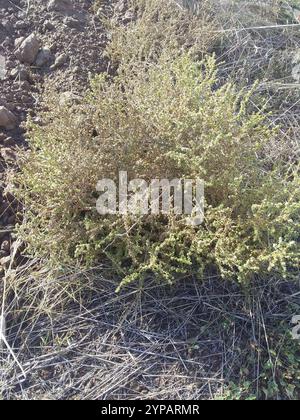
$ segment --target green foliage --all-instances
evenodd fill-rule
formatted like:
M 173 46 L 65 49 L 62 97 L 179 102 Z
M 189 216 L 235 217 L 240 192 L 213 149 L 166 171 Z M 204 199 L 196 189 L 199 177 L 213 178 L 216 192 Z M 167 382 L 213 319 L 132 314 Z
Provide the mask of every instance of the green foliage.
M 214 266 L 224 278 L 235 279 L 245 284 L 256 274 L 278 273 L 284 276 L 298 274 L 299 264 L 300 192 L 298 162 L 286 163 L 280 156 L 271 161 L 267 152 L 271 144 L 281 141 L 278 131 L 269 127 L 263 115 L 247 112 L 250 93 L 244 91 L 238 92 L 231 83 L 219 87 L 215 59 L 211 57 L 200 63 L 195 62 L 187 52 L 176 58 L 165 52 L 159 59 L 137 74 L 120 72 L 112 81 L 103 74 L 93 81 L 91 91 L 81 103 L 72 107 L 60 104 L 55 96 L 48 100 L 49 111 L 45 114 L 43 126 L 30 125 L 30 140 L 31 151 L 22 157 L 17 194 L 24 202 L 24 221 L 18 233 L 26 241 L 30 254 L 44 257 L 55 265 L 108 264 L 122 279 L 121 286 L 152 275 L 171 284 L 179 276 L 195 275 L 201 278 L 205 270 Z M 150 216 L 100 216 L 96 211 L 96 184 L 100 179 L 109 178 L 117 181 L 120 170 L 128 171 L 130 179 L 139 178 L 149 181 L 154 178 L 200 178 L 205 180 L 206 212 L 204 225 L 196 228 L 187 225 L 184 217 L 172 215 Z
M 222 396 L 217 395 L 214 400 L 220 400 L 224 401 L 231 400 L 229 401 L 241 400 L 245 400 L 249 401 L 256 400 L 255 394 L 251 394 L 250 386 L 251 384 L 250 383 L 246 381 L 241 384 L 229 383 L 226 387 L 224 392 Z
M 260 380 L 260 386 L 261 398 L 267 400 L 274 399 L 299 400 L 300 382 L 299 372 L 300 366 L 300 354 L 299 341 L 292 339 L 290 334 L 286 334 L 286 331 L 291 327 L 288 325 L 284 325 L 284 330 L 282 325 L 268 337 L 270 348 L 268 354 L 268 359 L 262 360 L 262 369 L 259 380 Z
M 280 326 L 276 325 L 272 327 L 268 324 L 268 336 L 265 337 L 265 342 L 253 344 L 245 351 L 245 356 L 243 362 L 243 366 L 240 370 L 238 380 L 231 382 L 226 385 L 224 394 L 216 399 L 229 400 L 299 400 L 300 380 L 299 374 L 300 362 L 300 354 L 299 341 L 293 340 L 289 332 L 290 326 L 283 322 Z

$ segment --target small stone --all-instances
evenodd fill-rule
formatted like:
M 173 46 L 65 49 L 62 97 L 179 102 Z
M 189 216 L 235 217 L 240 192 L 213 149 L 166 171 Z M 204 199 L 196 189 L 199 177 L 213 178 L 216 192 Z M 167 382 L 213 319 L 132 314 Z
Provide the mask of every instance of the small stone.
M 40 47 L 40 43 L 38 39 L 35 34 L 32 34 L 24 40 L 21 44 L 17 50 L 15 54 L 18 59 L 22 62 L 30 64 L 33 64 L 37 56 Z
M 66 60 L 67 62 L 68 56 L 66 54 L 62 54 L 56 57 L 55 62 L 51 67 L 51 68 L 49 69 L 54 70 L 60 67 L 65 64 Z
M 5 129 L 10 130 L 15 128 L 17 123 L 17 119 L 15 115 L 5 107 L 4 106 L 0 106 L 0 127 L 4 127 Z
M 37 56 L 35 63 L 36 66 L 40 68 L 47 64 L 51 61 L 52 55 L 50 49 L 47 47 L 45 47 L 41 49 Z

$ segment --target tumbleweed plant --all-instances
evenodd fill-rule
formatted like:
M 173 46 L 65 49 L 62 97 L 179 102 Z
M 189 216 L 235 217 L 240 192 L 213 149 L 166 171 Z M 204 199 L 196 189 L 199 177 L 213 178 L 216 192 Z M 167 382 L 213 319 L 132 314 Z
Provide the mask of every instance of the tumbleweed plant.
M 117 16 L 107 24 L 112 37 L 106 51 L 112 63 L 118 66 L 120 73 L 125 68 L 135 72 L 141 67 L 145 67 L 159 58 L 161 54 L 167 51 L 175 57 L 179 55 L 184 51 L 189 50 L 194 56 L 201 57 L 215 44 L 219 37 L 217 31 L 217 22 L 214 16 L 212 3 L 207 0 L 184 1 L 176 0 L 128 0 L 127 11 L 124 19 L 120 22 Z
M 227 279 L 234 279 L 246 285 L 257 274 L 277 273 L 283 276 L 299 275 L 299 250 L 300 204 L 299 163 L 279 156 L 275 159 L 270 159 L 268 151 L 270 143 L 281 142 L 280 130 L 271 126 L 263 113 L 252 113 L 249 101 L 252 91 L 238 91 L 230 82 L 219 86 L 215 59 L 211 56 L 200 62 L 195 62 L 188 52 L 176 57 L 163 53 L 159 59 L 137 74 L 125 75 L 123 71 L 112 80 L 104 74 L 92 80 L 90 91 L 80 104 L 71 106 L 59 103 L 55 95 L 48 99 L 48 111 L 42 115 L 43 125 L 30 125 L 30 151 L 21 157 L 17 193 L 24 203 L 24 222 L 19 228 L 19 235 L 26 242 L 28 251 L 32 255 L 42 257 L 56 267 L 102 264 L 111 267 L 120 280 L 120 287 L 153 275 L 160 281 L 171 283 L 183 276 L 197 276 L 200 280 L 206 271 L 214 270 Z M 100 179 L 109 178 L 118 182 L 118 171 L 128 171 L 129 178 L 141 178 L 149 181 L 154 178 L 199 178 L 205 180 L 205 221 L 201 226 L 193 227 L 186 224 L 183 217 L 172 214 L 155 216 L 112 215 L 102 216 L 96 212 L 96 184 Z

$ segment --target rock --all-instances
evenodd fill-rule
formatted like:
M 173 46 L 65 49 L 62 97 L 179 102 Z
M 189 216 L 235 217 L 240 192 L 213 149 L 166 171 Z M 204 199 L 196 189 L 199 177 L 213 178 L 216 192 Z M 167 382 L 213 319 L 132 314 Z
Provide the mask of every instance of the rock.
M 17 119 L 15 115 L 5 107 L 4 106 L 0 106 L 0 127 L 4 127 L 5 129 L 10 130 L 15 128 L 17 123 Z
M 33 64 L 37 56 L 40 47 L 40 43 L 38 39 L 35 34 L 32 34 L 24 40 L 21 44 L 17 50 L 15 54 L 18 59 L 22 62 L 30 64 Z
M 47 7 L 48 11 L 65 12 L 71 11 L 73 8 L 73 4 L 71 0 L 50 0 Z
M 66 54 L 62 54 L 56 57 L 55 62 L 51 67 L 51 68 L 49 69 L 54 70 L 60 67 L 65 64 L 66 60 L 67 62 L 68 56 Z
M 35 64 L 38 67 L 42 67 L 50 62 L 52 58 L 52 55 L 50 49 L 47 47 L 43 47 L 38 54 L 36 59 Z

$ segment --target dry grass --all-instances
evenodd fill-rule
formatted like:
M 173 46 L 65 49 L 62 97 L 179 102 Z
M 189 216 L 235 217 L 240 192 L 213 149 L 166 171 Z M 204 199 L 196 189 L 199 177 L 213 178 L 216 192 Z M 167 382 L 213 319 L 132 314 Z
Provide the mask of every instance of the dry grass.
M 258 282 L 246 297 L 233 283 L 220 282 L 218 278 L 210 277 L 202 285 L 197 281 L 183 281 L 178 288 L 161 287 L 151 280 L 141 289 L 127 287 L 120 296 L 115 294 L 115 280 L 108 280 L 109 272 L 101 267 L 79 274 L 71 273 L 61 278 L 54 278 L 33 263 L 7 273 L 6 281 L 9 285 L 4 300 L 4 309 L 8 326 L 6 336 L 17 360 L 17 364 L 8 350 L 1 350 L 0 392 L 4 399 L 169 399 L 241 399 L 246 398 L 297 399 L 297 377 L 300 360 L 296 350 L 299 344 L 290 342 L 290 320 L 299 308 L 299 285 L 292 285 L 273 279 L 266 283 Z
M 269 98 L 267 111 L 272 111 L 272 118 L 274 122 L 279 122 L 286 126 L 290 126 L 295 123 L 299 124 L 299 85 L 292 77 L 293 60 L 300 46 L 299 22 L 294 18 L 290 1 L 284 1 L 272 0 L 265 2 L 241 0 L 232 3 L 231 7 L 226 4 L 219 12 L 222 40 L 219 45 L 218 54 L 219 60 L 224 62 L 223 69 L 224 78 L 231 76 L 236 83 L 249 86 L 255 80 L 259 81 L 258 92 Z
M 213 16 L 213 8 L 211 2 L 207 0 L 197 1 L 197 14 L 192 8 L 182 7 L 180 3 L 174 0 L 128 0 L 126 13 L 124 18 L 124 10 L 121 14 L 116 7 L 113 18 L 109 21 L 107 26 L 113 37 L 107 49 L 107 53 L 113 64 L 118 65 L 119 69 L 130 67 L 132 72 L 136 72 L 140 67 L 144 67 L 155 60 L 167 51 L 171 51 L 174 57 L 187 50 L 198 56 L 205 54 L 215 43 L 218 38 L 216 22 Z

